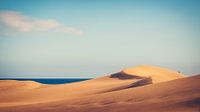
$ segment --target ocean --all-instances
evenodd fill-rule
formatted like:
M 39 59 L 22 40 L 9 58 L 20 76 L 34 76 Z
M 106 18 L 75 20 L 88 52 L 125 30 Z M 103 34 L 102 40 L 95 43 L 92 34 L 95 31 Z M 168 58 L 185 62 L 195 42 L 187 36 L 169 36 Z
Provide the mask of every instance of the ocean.
M 29 80 L 37 82 L 44 84 L 62 84 L 76 82 L 87 80 L 92 79 L 90 78 L 0 78 L 0 80 L 14 80 L 25 81 L 29 81 L 27 80 L 31 81 Z

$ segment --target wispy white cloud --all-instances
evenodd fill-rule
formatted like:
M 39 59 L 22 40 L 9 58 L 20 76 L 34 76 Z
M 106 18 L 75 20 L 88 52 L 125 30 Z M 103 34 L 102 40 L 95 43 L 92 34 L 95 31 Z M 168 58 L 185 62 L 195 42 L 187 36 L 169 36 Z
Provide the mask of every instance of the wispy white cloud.
M 60 32 L 67 33 L 75 35 L 82 35 L 83 33 L 82 31 L 76 28 L 72 27 L 68 27 L 64 25 L 63 25 L 57 21 L 50 19 L 45 19 L 47 20 L 31 17 L 23 15 L 19 12 L 11 11 L 0 11 L 0 25 L 4 25 L 10 29 L 15 30 L 21 32 L 28 32 L 45 31 L 56 31 Z

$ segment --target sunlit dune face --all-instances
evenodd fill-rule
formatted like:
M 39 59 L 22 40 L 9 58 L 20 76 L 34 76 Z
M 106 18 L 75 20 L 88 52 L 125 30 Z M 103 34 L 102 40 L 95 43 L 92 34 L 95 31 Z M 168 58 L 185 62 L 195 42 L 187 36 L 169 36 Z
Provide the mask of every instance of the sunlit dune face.
M 152 78 L 153 83 L 155 83 L 171 80 L 184 77 L 184 75 L 176 71 L 173 71 L 168 69 L 152 66 L 139 66 L 135 67 L 129 68 L 122 70 L 122 73 L 132 75 L 141 77 Z

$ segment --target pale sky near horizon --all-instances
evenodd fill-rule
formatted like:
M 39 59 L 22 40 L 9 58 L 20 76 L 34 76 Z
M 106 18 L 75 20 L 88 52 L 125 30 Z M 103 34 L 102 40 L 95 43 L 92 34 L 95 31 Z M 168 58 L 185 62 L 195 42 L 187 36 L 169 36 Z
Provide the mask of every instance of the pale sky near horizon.
M 0 77 L 33 77 L 37 78 L 42 77 L 95 77 L 112 73 L 117 72 L 122 69 L 128 67 L 140 65 L 152 65 L 164 67 L 179 71 L 188 75 L 200 74 L 200 1 L 196 0 L 0 0 Z

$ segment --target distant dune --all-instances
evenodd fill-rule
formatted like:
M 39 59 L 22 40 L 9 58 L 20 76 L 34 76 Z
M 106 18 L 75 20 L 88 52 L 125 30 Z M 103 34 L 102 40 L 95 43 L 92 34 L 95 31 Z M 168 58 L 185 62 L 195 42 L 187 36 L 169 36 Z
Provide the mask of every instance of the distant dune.
M 36 82 L 30 81 L 22 81 L 6 80 L 0 81 L 0 112 L 200 112 L 200 75 L 190 77 L 186 77 L 182 74 L 178 72 L 163 68 L 152 66 L 138 66 L 136 67 L 128 68 L 116 73 L 93 79 L 74 83 L 54 85 L 41 84 Z

